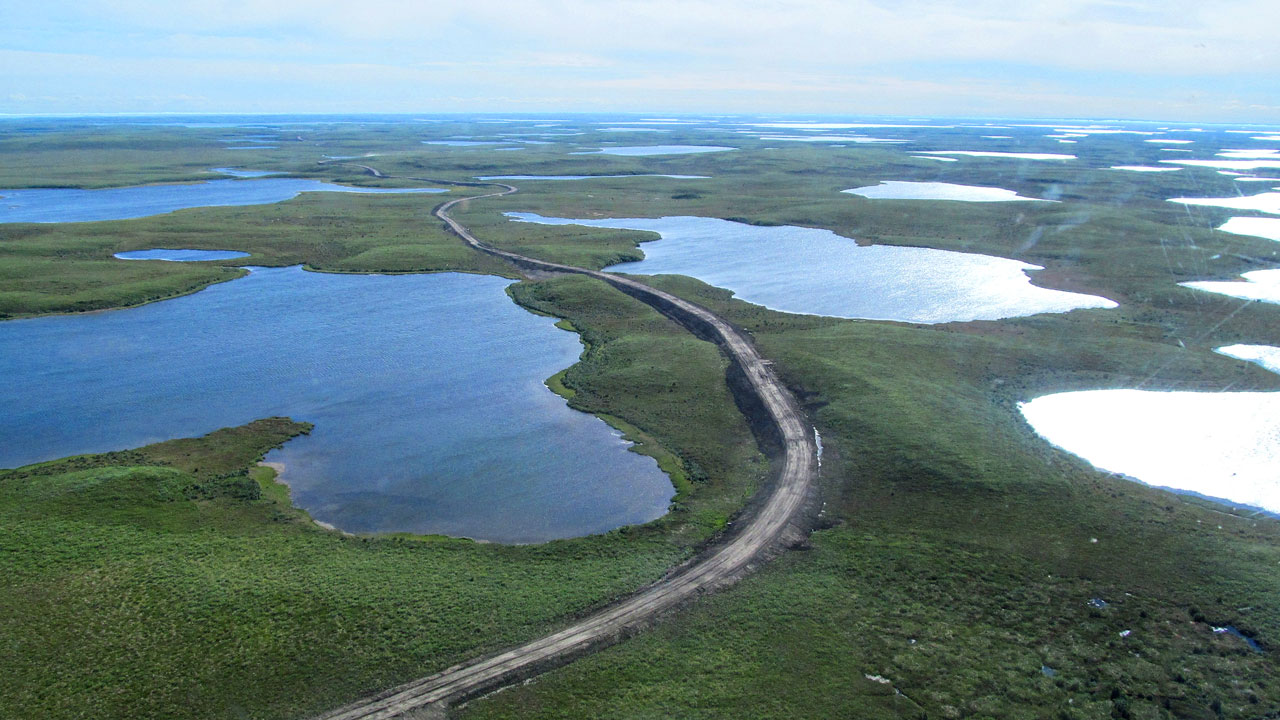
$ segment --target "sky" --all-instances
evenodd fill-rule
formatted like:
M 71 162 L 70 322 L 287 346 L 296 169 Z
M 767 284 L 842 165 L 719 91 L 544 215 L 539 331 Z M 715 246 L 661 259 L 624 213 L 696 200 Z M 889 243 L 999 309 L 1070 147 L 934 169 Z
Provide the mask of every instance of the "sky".
M 1105 118 L 1206 122 L 1280 123 L 1280 5 L 1276 0 L 399 0 L 0 0 L 0 113 L 346 113 L 557 112 Z

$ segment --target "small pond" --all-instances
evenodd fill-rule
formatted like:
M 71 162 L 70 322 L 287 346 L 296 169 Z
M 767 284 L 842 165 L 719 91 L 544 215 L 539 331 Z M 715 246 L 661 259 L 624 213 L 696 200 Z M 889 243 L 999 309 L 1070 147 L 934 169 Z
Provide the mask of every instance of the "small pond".
M 226 260 L 248 257 L 249 253 L 237 251 L 214 250 L 178 249 L 150 249 L 146 250 L 130 251 L 113 254 L 115 258 L 129 260 L 155 260 L 177 262 L 190 262 Z

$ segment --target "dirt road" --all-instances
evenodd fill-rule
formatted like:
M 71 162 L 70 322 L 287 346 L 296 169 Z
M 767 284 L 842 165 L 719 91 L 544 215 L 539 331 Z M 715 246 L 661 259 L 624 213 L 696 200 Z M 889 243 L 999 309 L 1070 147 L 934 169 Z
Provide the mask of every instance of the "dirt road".
M 653 306 L 701 336 L 717 342 L 739 368 L 782 444 L 782 469 L 727 538 L 656 583 L 577 622 L 560 631 L 498 654 L 470 661 L 322 715 L 316 720 L 379 720 L 414 713 L 442 712 L 444 707 L 534 675 L 617 640 L 652 621 L 656 616 L 703 592 L 737 580 L 751 564 L 790 541 L 804 537 L 804 510 L 815 488 L 818 466 L 815 436 L 794 399 L 745 336 L 709 310 L 633 280 L 602 272 L 538 260 L 494 248 L 482 243 L 447 213 L 458 203 L 517 192 L 514 186 L 502 185 L 503 191 L 449 201 L 435 212 L 467 243 L 481 251 L 507 259 L 521 267 L 545 272 L 576 273 L 598 278 Z

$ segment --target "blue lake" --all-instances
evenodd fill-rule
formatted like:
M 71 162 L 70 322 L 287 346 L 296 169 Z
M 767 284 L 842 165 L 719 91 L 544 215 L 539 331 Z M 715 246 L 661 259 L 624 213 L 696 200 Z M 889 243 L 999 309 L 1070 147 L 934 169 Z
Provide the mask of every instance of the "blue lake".
M 347 186 L 306 179 L 286 178 L 260 178 L 240 180 L 221 180 L 184 184 L 138 186 L 92 190 L 72 189 L 0 189 L 0 223 L 29 222 L 41 223 L 98 221 L 144 217 L 197 207 L 269 204 L 289 200 L 304 192 L 398 193 L 442 193 L 448 190 L 433 188 L 368 188 Z
M 645 260 L 610 266 L 611 271 L 645 274 L 684 274 L 735 292 L 741 299 L 786 312 L 853 318 L 928 323 L 994 319 L 1084 308 L 1115 308 L 1117 303 L 1101 297 L 1032 286 L 1027 272 L 1039 266 L 999 257 L 915 247 L 863 246 L 827 230 L 790 226 L 760 227 L 713 218 L 684 217 L 599 219 L 588 220 L 544 217 L 530 213 L 506 213 L 514 220 L 544 224 L 642 230 L 657 233 L 662 239 L 642 244 Z
M 277 414 L 315 423 L 315 430 L 268 454 L 267 461 L 282 464 L 295 501 L 318 520 L 351 532 L 439 533 L 502 542 L 532 542 L 590 534 L 664 515 L 674 489 L 652 459 L 631 452 L 618 434 L 598 418 L 571 410 L 542 384 L 545 378 L 574 363 L 582 349 L 576 335 L 555 328 L 553 319 L 534 315 L 513 304 L 503 291 L 510 280 L 463 274 L 380 276 L 311 273 L 294 268 L 256 268 L 249 276 L 176 299 L 120 311 L 0 322 L 0 468 L 72 455 L 135 447 L 170 438 L 193 436 Z

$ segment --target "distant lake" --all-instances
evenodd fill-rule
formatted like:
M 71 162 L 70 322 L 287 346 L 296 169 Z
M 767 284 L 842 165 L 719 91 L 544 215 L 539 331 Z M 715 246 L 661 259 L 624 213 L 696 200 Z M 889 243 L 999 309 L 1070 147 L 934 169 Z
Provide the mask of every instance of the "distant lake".
M 533 542 L 595 533 L 663 516 L 674 489 L 652 459 L 634 453 L 603 420 L 572 410 L 542 382 L 577 361 L 582 348 L 576 335 L 554 328 L 554 319 L 530 314 L 503 293 L 510 280 L 465 274 L 383 276 L 312 273 L 292 268 L 256 268 L 248 277 L 214 286 L 190 296 L 113 312 L 6 321 L 0 332 L 0 468 L 78 454 L 130 448 L 171 438 L 194 436 L 268 416 L 285 415 L 317 425 L 312 435 L 293 439 L 266 459 L 284 465 L 295 503 L 322 521 L 351 532 L 438 533 L 504 542 Z
M 872 199 L 940 200 L 974 202 L 993 202 L 1024 201 L 1049 202 L 1044 200 L 1022 196 L 1015 191 L 993 187 L 965 185 L 939 182 L 881 181 L 879 185 L 847 189 L 840 192 L 858 195 Z
M 824 143 L 836 142 L 841 143 L 868 144 L 901 144 L 911 142 L 910 140 L 878 138 L 859 135 L 817 135 L 795 136 L 765 134 L 756 136 L 761 140 L 769 141 Z
M 475 178 L 482 181 L 503 180 L 581 180 L 590 179 L 613 178 L 656 177 L 675 179 L 709 179 L 710 176 L 661 174 L 628 174 L 624 175 L 511 175 L 479 176 Z
M 462 147 L 469 147 L 510 144 L 506 141 L 495 140 L 489 141 L 454 140 L 434 140 L 430 141 L 422 141 L 423 144 Z
M 723 146 L 677 145 L 651 145 L 647 146 L 623 146 L 607 147 L 599 150 L 570 153 L 575 155 L 594 154 L 603 154 L 623 156 L 639 156 L 662 155 L 691 154 L 730 151 L 736 150 L 738 148 Z
M 1001 152 L 993 151 L 918 151 L 921 155 L 954 156 L 960 156 L 986 158 L 1005 158 L 1035 160 L 1069 160 L 1076 159 L 1075 155 L 1066 154 L 1046 153 Z
M 786 312 L 853 318 L 930 323 L 1002 318 L 1085 308 L 1114 308 L 1117 303 L 1101 297 L 1032 286 L 1026 271 L 1039 267 L 1007 258 L 915 247 L 863 246 L 827 230 L 789 226 L 761 227 L 712 218 L 680 217 L 582 220 L 544 217 L 529 213 L 506 213 L 515 220 L 553 225 L 572 224 L 594 227 L 643 230 L 659 233 L 663 239 L 642 244 L 645 260 L 610 266 L 611 271 L 645 274 L 684 274 L 735 292 L 741 299 Z
M 93 190 L 71 189 L 0 189 L 0 223 L 30 222 L 41 223 L 98 221 L 144 217 L 197 207 L 258 205 L 275 203 L 291 199 L 304 192 L 386 193 L 442 193 L 448 190 L 433 188 L 370 188 L 339 185 L 309 179 L 263 178 L 242 180 L 217 180 L 185 184 L 136 186 Z

